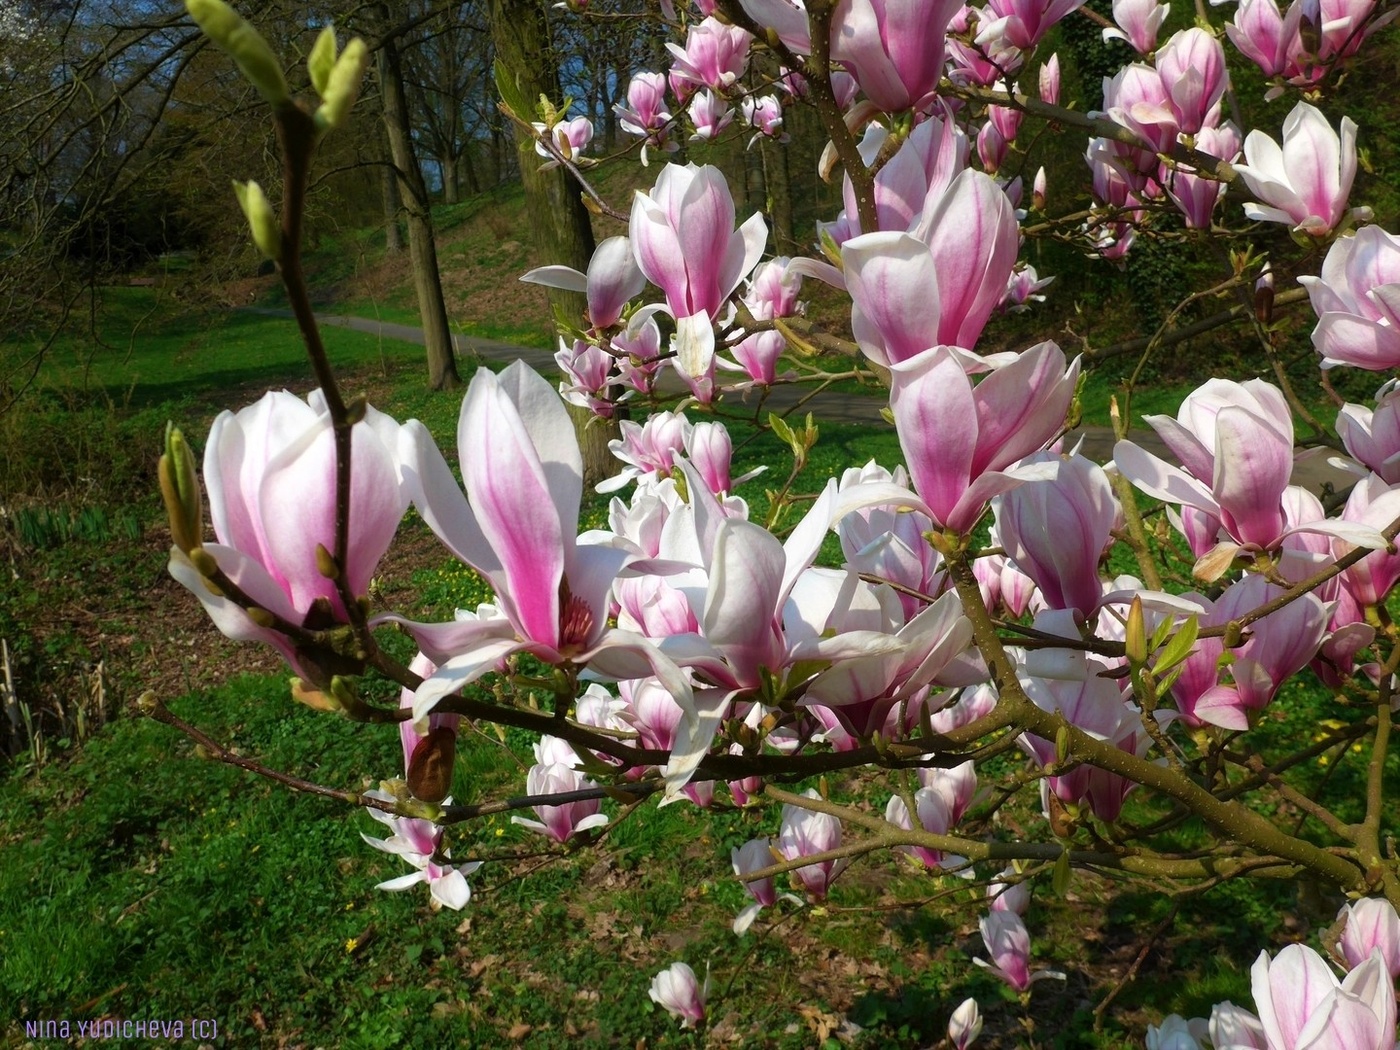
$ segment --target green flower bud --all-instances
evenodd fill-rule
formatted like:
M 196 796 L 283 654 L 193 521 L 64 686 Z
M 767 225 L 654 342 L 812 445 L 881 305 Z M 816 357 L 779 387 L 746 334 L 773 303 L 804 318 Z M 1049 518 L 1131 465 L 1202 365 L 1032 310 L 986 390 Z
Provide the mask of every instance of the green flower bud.
M 325 88 L 320 92 L 323 100 L 315 115 L 318 127 L 323 130 L 338 128 L 344 124 L 359 94 L 364 73 L 370 57 L 369 51 L 363 40 L 355 38 L 348 43 L 336 61 L 327 78 Z
M 313 88 L 320 95 L 324 95 L 337 58 L 337 44 L 333 27 L 327 26 L 319 35 L 308 57 L 308 70 Z
M 210 39 L 231 55 L 245 76 L 271 105 L 279 106 L 290 102 L 290 90 L 278 60 L 264 38 L 223 0 L 186 0 L 186 8 L 200 28 Z
M 202 544 L 202 511 L 199 482 L 193 455 L 180 430 L 168 423 L 166 432 L 165 451 L 158 462 L 158 476 L 162 496 L 167 512 L 175 545 L 183 552 L 188 553 Z
M 282 233 L 279 222 L 263 190 L 256 181 L 241 183 L 234 181 L 233 186 L 240 206 L 247 218 L 255 245 L 268 259 L 280 261 L 282 254 Z

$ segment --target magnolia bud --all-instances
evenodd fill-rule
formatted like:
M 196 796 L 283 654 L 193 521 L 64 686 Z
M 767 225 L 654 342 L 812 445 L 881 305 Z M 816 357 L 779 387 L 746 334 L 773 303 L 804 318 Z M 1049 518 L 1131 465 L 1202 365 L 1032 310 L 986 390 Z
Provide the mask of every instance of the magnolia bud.
M 278 60 L 267 43 L 257 30 L 222 0 L 186 0 L 186 9 L 204 33 L 219 46 L 229 53 L 249 81 L 271 105 L 280 106 L 290 101 L 290 90 Z
M 1131 665 L 1137 667 L 1147 663 L 1147 642 L 1145 620 L 1141 598 L 1134 595 L 1127 617 L 1125 641 L 1126 655 Z
M 279 222 L 263 190 L 256 181 L 241 183 L 234 181 L 233 186 L 240 206 L 248 221 L 254 243 L 266 258 L 279 262 L 282 255 L 282 236 Z
M 293 677 L 290 681 L 290 688 L 292 699 L 296 702 L 318 711 L 330 713 L 335 713 L 341 710 L 340 706 L 331 695 L 316 688 L 298 677 Z
M 457 734 L 455 730 L 441 725 L 419 741 L 413 751 L 407 770 L 407 782 L 414 797 L 427 802 L 439 803 L 450 793 L 454 768 Z
M 193 455 L 180 430 L 169 423 L 166 430 L 165 451 L 158 462 L 158 476 L 163 500 L 165 504 L 175 545 L 186 554 L 202 545 L 202 511 L 198 478 Z
M 1255 285 L 1254 298 L 1254 310 L 1256 318 L 1260 324 L 1267 325 L 1272 321 L 1275 292 L 1275 279 L 1271 266 L 1266 263 Z
M 319 35 L 308 57 L 308 72 L 314 89 L 318 95 L 324 95 L 327 89 L 332 71 L 336 63 L 337 45 L 333 26 L 326 26 Z
M 323 130 L 337 128 L 343 125 L 360 92 L 363 75 L 370 57 L 369 51 L 363 40 L 355 38 L 348 43 L 337 59 L 327 78 L 325 88 L 321 93 L 323 102 L 316 112 L 316 124 Z

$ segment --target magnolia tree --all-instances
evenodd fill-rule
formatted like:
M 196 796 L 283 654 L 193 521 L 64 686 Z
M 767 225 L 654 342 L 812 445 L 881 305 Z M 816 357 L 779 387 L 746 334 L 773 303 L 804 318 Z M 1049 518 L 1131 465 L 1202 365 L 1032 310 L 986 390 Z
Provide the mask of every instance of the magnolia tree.
M 718 169 L 665 163 L 624 215 L 630 233 L 602 242 L 585 272 L 549 265 L 524 279 L 586 293 L 587 313 L 561 336 L 559 388 L 520 363 L 472 379 L 457 425 L 460 480 L 420 422 L 401 423 L 340 392 L 315 327 L 299 261 L 302 202 L 314 145 L 352 105 L 367 53 L 325 31 L 308 59 L 318 107 L 293 98 L 271 49 L 219 0 L 187 0 L 192 14 L 272 104 L 286 162 L 280 210 L 253 183 L 238 188 L 257 246 L 278 263 L 321 388 L 306 401 L 282 392 L 216 420 L 205 447 L 202 482 L 216 542 L 205 542 L 199 470 L 179 431 L 170 431 L 160 473 L 175 540 L 169 568 L 229 637 L 275 646 L 293 670 L 293 697 L 317 709 L 400 733 L 405 766 L 366 794 L 314 784 L 234 754 L 148 697 L 144 706 L 224 760 L 369 809 L 392 833 L 370 844 L 403 858 L 408 872 L 383 889 L 425 884 L 436 904 L 463 908 L 478 861 L 451 850 L 454 825 L 501 811 L 561 847 L 587 842 L 620 813 L 648 803 L 769 809 L 772 833 L 733 851 L 733 868 L 754 901 L 734 922 L 739 935 L 780 898 L 823 900 L 851 858 L 893 849 L 985 892 L 985 965 L 1023 995 L 1049 972 L 1032 972 L 1025 914 L 1035 881 L 1064 885 L 1076 868 L 1199 888 L 1239 878 L 1316 880 L 1349 898 L 1323 954 L 1301 943 L 1254 964 L 1252 1010 L 1222 1002 L 1208 1018 L 1171 1018 L 1146 1034 L 1149 1047 L 1394 1047 L 1400 952 L 1400 873 L 1383 790 L 1400 645 L 1386 600 L 1400 573 L 1400 396 L 1385 383 L 1371 404 L 1344 404 L 1310 444 L 1355 478 L 1348 492 L 1295 486 L 1297 399 L 1279 362 L 1275 305 L 1309 300 L 1320 367 L 1390 371 L 1400 364 L 1400 241 L 1350 202 L 1358 128 L 1299 100 L 1276 132 L 1233 123 L 1227 53 L 1260 65 L 1275 94 L 1321 95 L 1338 66 L 1391 16 L 1367 0 L 1243 0 L 1224 26 L 1201 23 L 1158 42 L 1165 6 L 1122 0 L 1103 35 L 1125 39 L 1141 57 L 1105 82 L 1103 113 L 1061 105 L 1058 62 L 1038 45 L 1075 0 L 991 0 L 981 9 L 942 0 L 700 0 L 697 12 L 662 3 L 662 19 L 682 33 L 667 69 L 637 74 L 618 115 L 646 159 L 727 133 L 779 138 L 790 106 L 814 105 L 830 138 L 825 169 L 843 168 L 845 211 L 822 225 L 811 257 L 767 259 L 764 218 L 742 222 Z M 1148 416 L 1170 459 L 1128 440 L 1125 410 L 1111 463 L 1092 463 L 1067 443 L 1081 366 L 1050 341 L 1016 352 L 978 353 L 979 334 L 996 311 L 1025 304 L 1046 282 L 1017 259 L 1029 234 L 1076 234 L 1089 252 L 1119 258 L 1141 237 L 1179 229 L 1238 236 L 1225 282 L 1249 302 L 1223 315 L 1253 324 L 1275 380 L 1211 378 L 1171 416 Z M 830 380 L 824 361 L 840 353 L 885 377 L 904 466 L 852 465 L 801 504 L 783 486 L 760 521 L 733 478 L 726 427 L 669 410 L 623 421 L 607 528 L 578 532 L 583 470 L 564 400 L 612 417 L 651 404 L 659 381 L 673 372 L 699 407 L 796 379 Z M 368 586 L 408 507 L 495 591 L 492 603 L 428 624 L 371 605 Z M 995 175 L 1028 118 L 1086 133 L 1094 206 L 1050 218 L 1043 173 L 1030 190 Z M 464 807 L 448 798 L 462 720 L 537 733 L 523 796 Z M 1284 685 L 1306 674 L 1331 693 L 1318 736 L 1291 749 L 1261 749 L 1257 727 Z M 540 114 L 513 114 L 547 162 L 586 176 L 589 124 L 547 103 Z M 1355 749 L 1365 755 L 1364 798 L 1333 812 L 1299 785 L 1306 762 Z M 680 961 L 654 979 L 650 995 L 685 1024 L 703 1024 L 709 983 Z M 851 341 L 808 322 L 798 301 L 803 280 L 821 280 L 849 295 Z M 864 785 L 880 809 L 778 785 L 840 772 Z M 1269 264 L 1247 247 L 1251 223 L 1287 225 L 1298 255 Z M 1027 791 L 1046 820 L 1015 835 L 989 818 Z M 971 1000 L 950 1018 L 949 1042 L 965 1048 L 983 1024 Z M 369 701 L 356 683 L 371 672 L 402 687 L 399 707 Z M 420 651 L 406 666 L 384 651 L 382 630 L 406 631 Z M 801 462 L 816 432 L 771 419 Z M 1192 820 L 1210 841 L 1184 853 L 1174 833 Z M 1275 289 L 1273 275 L 1317 263 L 1298 289 Z M 1106 578 L 1108 554 L 1121 548 L 1138 574 Z M 843 553 L 840 568 L 814 564 L 833 531 Z

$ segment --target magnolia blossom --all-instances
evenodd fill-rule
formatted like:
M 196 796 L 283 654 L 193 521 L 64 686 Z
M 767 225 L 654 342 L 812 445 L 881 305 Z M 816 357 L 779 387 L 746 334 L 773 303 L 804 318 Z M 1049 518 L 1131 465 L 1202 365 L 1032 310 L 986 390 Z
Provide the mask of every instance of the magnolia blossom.
M 846 281 L 852 300 L 852 331 L 867 357 L 886 367 L 908 360 L 933 347 L 950 346 L 973 349 L 982 330 L 1004 295 L 1019 249 L 1019 234 L 1013 206 L 999 186 L 985 173 L 968 170 L 958 175 L 941 197 L 926 199 L 922 216 L 907 233 L 888 232 L 864 234 L 846 242 L 841 249 Z
M 590 663 L 597 672 L 622 679 L 658 674 L 683 706 L 691 703 L 691 690 L 675 665 L 641 637 L 607 628 L 608 596 L 613 580 L 632 553 L 600 543 L 579 542 L 578 517 L 582 488 L 582 459 L 563 403 L 548 382 L 517 361 L 498 375 L 481 368 L 470 384 L 459 419 L 458 440 L 465 496 L 422 424 L 409 424 L 411 444 L 406 471 L 412 478 L 414 501 L 426 523 L 455 555 L 486 577 L 495 591 L 499 614 L 437 625 L 408 625 L 440 668 L 419 687 L 413 716 L 422 720 L 443 697 L 480 677 L 509 654 L 524 650 L 549 663 Z
M 1230 83 L 1222 46 L 1214 35 L 1198 26 L 1175 33 L 1156 53 L 1155 67 L 1167 94 L 1167 100 L 1181 133 L 1194 134 L 1218 122 L 1220 102 Z
M 1348 117 L 1341 118 L 1339 135 L 1317 108 L 1300 101 L 1284 122 L 1282 145 L 1255 129 L 1246 136 L 1243 148 L 1246 164 L 1235 164 L 1235 170 L 1261 204 L 1245 204 L 1245 215 L 1255 221 L 1282 222 L 1311 236 L 1323 236 L 1334 230 L 1347 214 L 1347 202 L 1356 170 L 1356 124 Z
M 1361 966 L 1375 953 L 1379 954 L 1392 980 L 1400 975 L 1400 919 L 1394 906 L 1383 898 L 1365 898 L 1343 907 L 1338 914 L 1338 920 L 1343 926 L 1337 947 L 1349 970 Z
M 977 1001 L 972 998 L 967 998 L 955 1009 L 948 1022 L 948 1041 L 955 1050 L 967 1050 L 977 1039 L 983 1029 L 983 1021 Z
M 1269 1050 L 1346 1050 L 1350 1048 L 1391 1048 L 1396 1032 L 1396 997 L 1381 953 L 1378 949 L 1339 982 L 1324 959 L 1307 945 L 1289 944 L 1272 959 L 1262 951 L 1251 970 L 1252 991 Z
M 786 860 L 793 861 L 839 848 L 842 839 L 841 824 L 836 817 L 786 803 L 783 808 L 780 832 L 776 850 Z M 822 861 L 797 868 L 792 872 L 810 895 L 819 900 L 825 899 L 830 884 L 850 862 L 846 859 Z M 810 789 L 805 793 L 808 798 L 819 798 L 817 792 Z
M 891 407 L 914 487 L 924 501 L 923 509 L 938 526 L 967 533 L 980 518 L 989 500 L 1031 476 L 1044 476 L 1044 467 L 1011 472 L 1010 466 L 1049 443 L 1062 426 L 1078 376 L 1078 359 L 1066 368 L 1063 352 L 1052 343 L 1041 343 L 992 373 L 974 387 L 959 358 L 946 346 L 938 346 L 892 367 Z
M 1304 276 L 1299 279 L 1308 291 L 1312 307 L 1320 319 L 1311 336 L 1315 347 L 1322 356 L 1322 368 L 1347 365 L 1384 372 L 1400 366 L 1400 238 L 1374 226 L 1367 226 L 1332 243 L 1318 277 Z
M 668 42 L 667 47 L 673 57 L 673 74 L 676 78 L 700 85 L 717 92 L 730 87 L 744 72 L 747 66 L 751 35 L 742 28 L 721 22 L 713 17 L 706 17 L 700 23 L 689 27 L 685 47 Z
M 1054 472 L 1052 477 L 1030 481 L 994 499 L 993 504 L 999 538 L 1011 562 L 1035 582 L 1050 609 L 1074 609 L 1086 618 L 1096 610 L 1103 589 L 1096 569 L 1122 513 L 1104 469 L 1078 455 L 1065 459 L 1046 452 L 1028 457 L 1023 463 L 1046 463 Z
M 979 38 L 1002 37 L 1014 47 L 1028 51 L 1034 48 L 1056 23 L 1083 5 L 1083 0 L 988 0 L 987 11 L 994 19 L 979 27 Z
M 1148 1026 L 1145 1036 L 1146 1050 L 1202 1050 L 1203 1042 L 1209 1034 L 1208 1022 L 1202 1018 L 1185 1019 L 1179 1015 L 1173 1014 L 1163 1019 L 1161 1026 Z
M 406 875 L 380 883 L 375 888 L 391 891 L 401 891 L 423 882 L 429 883 L 433 906 L 460 910 L 470 901 L 471 892 L 466 877 L 481 867 L 480 862 L 471 862 L 458 865 L 440 865 L 432 859 L 439 853 L 443 830 L 427 820 L 396 816 L 383 810 L 371 808 L 367 811 L 376 820 L 388 826 L 394 833 L 389 839 L 377 839 L 361 832 L 361 837 L 372 847 L 404 858 L 418 870 Z M 390 795 L 377 789 L 364 793 L 368 797 L 391 803 L 396 800 Z
M 1268 78 L 1300 73 L 1296 63 L 1297 52 L 1301 50 L 1299 30 L 1307 4 L 1290 3 L 1286 16 L 1281 13 L 1276 0 L 1241 0 L 1233 18 L 1225 27 L 1226 34 L 1239 51 L 1257 64 Z
M 595 786 L 575 766 L 579 759 L 568 745 L 557 738 L 546 737 L 535 746 L 536 762 L 527 773 L 526 792 L 531 795 L 552 795 L 578 791 Z M 600 800 L 595 798 L 556 805 L 538 805 L 533 808 L 540 821 L 535 821 L 515 815 L 511 817 L 512 822 L 544 835 L 557 843 L 563 843 L 580 832 L 606 826 L 609 822 L 608 816 L 600 812 Z
M 1065 980 L 1065 975 L 1057 971 L 1044 970 L 1030 973 L 1030 941 L 1029 932 L 1021 916 L 1011 911 L 991 911 L 979 921 L 980 932 L 991 959 L 991 963 L 976 957 L 974 963 L 988 969 L 1018 992 L 1024 993 L 1037 981 L 1050 978 Z
M 649 194 L 636 193 L 630 219 L 631 242 L 640 270 L 665 294 L 668 311 L 676 318 L 677 330 L 673 345 L 677 355 L 676 364 L 682 375 L 693 380 L 710 374 L 715 348 L 713 324 L 738 284 L 756 265 L 767 239 L 767 226 L 761 214 L 756 213 L 734 230 L 734 205 L 726 180 L 716 167 L 666 165 Z
M 1202 175 L 1189 166 L 1179 165 L 1173 168 L 1164 164 L 1157 180 L 1165 187 L 1168 197 L 1177 205 L 1190 229 L 1210 229 L 1214 209 L 1225 190 L 1225 183 Z M 1240 144 L 1238 131 L 1232 123 L 1227 122 L 1216 127 L 1203 128 L 1196 136 L 1196 150 L 1231 163 L 1239 156 Z
M 551 138 L 556 149 L 565 159 L 571 159 L 585 149 L 592 139 L 594 132 L 592 122 L 586 117 L 580 116 L 570 120 L 558 122 L 552 129 L 542 123 L 531 124 L 538 136 Z M 534 148 L 538 154 L 548 159 L 549 163 L 542 165 L 542 169 L 556 167 L 559 163 L 541 141 L 537 137 Z
M 685 962 L 676 962 L 653 978 L 649 991 L 649 997 L 674 1017 L 680 1019 L 682 1028 L 693 1027 L 703 1022 L 710 985 L 708 974 L 702 986 L 693 971 Z
M 925 108 L 933 96 L 943 72 L 946 35 L 952 18 L 962 6 L 960 0 L 850 0 L 835 6 L 831 21 L 831 57 L 846 66 L 872 103 L 886 113 Z
M 782 131 L 783 121 L 782 105 L 778 97 L 770 94 L 759 97 L 748 95 L 740 102 L 740 109 L 744 122 L 755 129 L 758 135 L 786 141 L 786 134 Z
M 732 124 L 734 115 L 733 110 L 723 96 L 707 88 L 696 93 L 686 110 L 695 129 L 690 141 L 708 141 L 717 137 Z
M 1140 54 L 1147 55 L 1155 50 L 1158 32 L 1170 11 L 1170 4 L 1161 4 L 1154 0 L 1113 0 L 1112 9 L 1115 26 L 1102 30 L 1102 37 L 1105 42 L 1114 38 L 1124 40 Z
M 1367 470 L 1378 475 L 1389 485 L 1400 484 L 1400 390 L 1383 388 L 1375 410 L 1360 405 L 1348 403 L 1340 409 L 1336 418 L 1336 430 L 1348 453 Z
M 646 283 L 646 278 L 637 266 L 627 236 L 605 238 L 596 248 L 590 260 L 587 274 L 582 274 L 570 267 L 553 265 L 532 269 L 520 277 L 521 281 L 586 294 L 587 312 L 590 325 L 600 330 L 618 324 L 627 303 L 641 292 Z
M 1327 627 L 1327 611 L 1316 595 L 1308 594 L 1251 624 L 1249 638 L 1232 651 L 1233 659 L 1228 668 L 1231 684 L 1220 683 L 1220 658 L 1224 650 L 1222 638 L 1200 638 L 1171 690 L 1184 723 L 1192 727 L 1207 723 L 1238 730 L 1249 728 L 1248 712 L 1264 708 L 1282 684 L 1305 666 L 1318 650 Z M 1202 626 L 1221 626 L 1252 611 L 1282 593 L 1283 589 L 1254 574 L 1230 586 L 1215 602 L 1197 595 L 1182 596 L 1197 603 L 1205 610 L 1199 621 Z
M 292 624 L 326 628 L 347 618 L 336 582 L 323 572 L 317 549 L 336 550 L 336 448 L 330 413 L 318 389 L 305 401 L 287 392 L 272 392 L 236 414 L 225 410 L 215 420 L 205 447 L 203 477 L 209 500 L 211 521 L 218 543 L 203 546 L 226 576 L 260 607 Z M 343 580 L 351 594 L 364 595 L 408 505 L 410 494 L 402 479 L 406 429 L 374 408 L 367 408 L 364 419 L 352 428 L 352 470 L 349 493 L 350 517 Z M 173 547 L 168 571 L 199 598 L 219 629 L 231 638 L 272 643 L 295 668 L 304 665 L 284 635 L 257 625 L 240 606 L 210 590 L 185 553 Z

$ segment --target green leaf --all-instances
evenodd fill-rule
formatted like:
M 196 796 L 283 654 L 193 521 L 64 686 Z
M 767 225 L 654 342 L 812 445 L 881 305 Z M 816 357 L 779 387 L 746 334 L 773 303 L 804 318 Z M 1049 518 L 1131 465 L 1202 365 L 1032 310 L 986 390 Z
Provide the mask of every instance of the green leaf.
M 1193 653 L 1199 630 L 1199 616 L 1194 614 L 1184 621 L 1177 633 L 1163 649 L 1153 669 L 1153 675 L 1160 679 L 1187 659 Z

